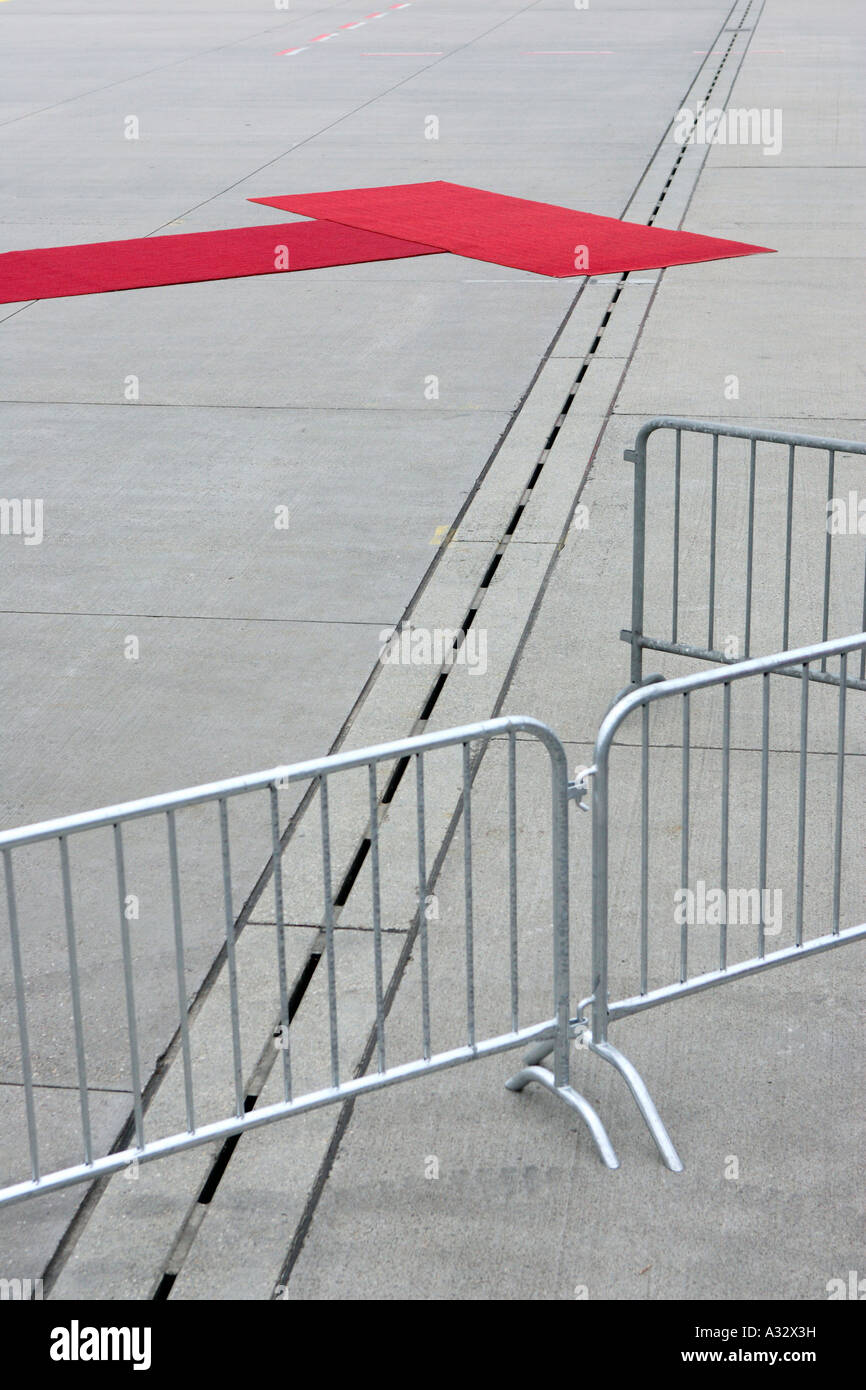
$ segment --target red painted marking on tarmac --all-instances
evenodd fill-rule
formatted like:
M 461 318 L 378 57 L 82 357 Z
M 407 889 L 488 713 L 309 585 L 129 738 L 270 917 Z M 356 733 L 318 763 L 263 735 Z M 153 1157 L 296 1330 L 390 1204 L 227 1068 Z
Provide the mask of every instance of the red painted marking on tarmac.
M 338 30 L 311 38 L 307 44 L 280 51 L 275 56 L 292 56 L 307 50 L 310 45 L 321 43 L 340 36 L 341 33 L 362 27 L 366 22 L 386 17 L 387 13 L 411 7 L 413 0 L 401 0 L 401 2 L 390 6 L 388 11 L 374 12 L 356 21 L 349 21 L 339 26 Z M 406 56 L 444 56 L 443 54 L 410 54 Z M 361 56 L 399 56 L 390 54 L 364 54 Z

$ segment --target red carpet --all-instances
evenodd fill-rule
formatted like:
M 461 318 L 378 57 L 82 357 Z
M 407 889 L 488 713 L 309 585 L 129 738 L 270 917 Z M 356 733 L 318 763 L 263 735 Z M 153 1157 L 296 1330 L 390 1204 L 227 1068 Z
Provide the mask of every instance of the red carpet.
M 299 222 L 22 251 L 0 254 L 0 303 L 97 293 L 143 287 L 315 269 L 325 267 L 438 253 L 438 248 L 400 240 L 332 222 Z M 278 248 L 287 247 L 289 265 L 277 267 Z
M 446 182 L 440 181 L 313 194 L 250 199 L 268 206 L 426 244 L 454 254 L 555 277 L 655 268 L 765 252 L 768 248 L 685 232 L 664 230 Z

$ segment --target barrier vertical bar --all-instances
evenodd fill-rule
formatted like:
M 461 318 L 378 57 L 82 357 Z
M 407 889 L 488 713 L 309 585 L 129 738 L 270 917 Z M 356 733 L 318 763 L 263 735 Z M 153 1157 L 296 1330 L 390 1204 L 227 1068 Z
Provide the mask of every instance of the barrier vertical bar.
M 229 986 L 233 1065 L 233 1077 L 235 1093 L 236 1113 L 239 1118 L 244 1112 L 244 1089 L 240 1033 L 234 922 L 229 830 L 226 799 L 220 796 L 218 803 L 223 880 L 223 890 L 227 969 Z
M 678 622 L 680 529 L 681 511 L 681 446 L 682 438 L 680 430 L 675 430 L 675 466 L 674 477 L 675 495 L 674 518 L 672 596 L 672 642 L 677 642 Z
M 416 784 L 416 812 L 418 868 L 419 928 L 421 943 L 421 977 L 423 1055 L 425 1060 L 429 1060 L 431 1053 L 431 1034 L 429 980 L 429 950 L 426 909 L 427 884 L 424 773 L 423 754 L 419 752 L 415 756 Z
M 642 672 L 642 650 L 639 639 L 643 632 L 646 507 L 646 438 L 641 435 L 638 440 L 636 450 L 628 455 L 634 462 L 634 519 L 633 542 L 632 591 L 631 684 L 640 684 Z
M 509 873 L 509 923 L 511 1022 L 513 1031 L 517 1031 L 519 1024 L 519 953 L 517 907 L 517 828 L 516 805 L 516 738 L 513 731 L 508 732 L 508 819 Z
M 804 662 L 802 667 L 798 804 L 797 873 L 795 920 L 795 939 L 798 946 L 802 945 L 803 935 L 806 815 L 809 681 L 809 662 Z
M 610 747 L 608 741 L 600 739 L 596 752 L 596 773 L 592 780 L 592 1034 L 594 1043 L 603 1044 L 607 1041 L 608 964 L 608 861 L 609 769 Z
M 791 583 L 792 541 L 794 469 L 795 455 L 795 447 L 792 443 L 789 447 L 786 511 L 786 540 L 785 563 L 783 630 L 782 650 L 788 650 L 789 638 L 790 593 Z
M 641 838 L 640 861 L 640 993 L 645 994 L 647 989 L 648 975 L 648 902 L 649 836 L 649 705 L 645 703 L 642 708 L 641 751 Z
M 750 656 L 752 604 L 754 540 L 756 467 L 756 440 L 752 438 L 750 442 L 749 475 L 748 524 L 747 537 L 747 563 L 745 629 L 744 646 L 746 659 Z
M 280 1050 L 282 1054 L 283 1086 L 284 1099 L 290 1102 L 292 1094 L 291 1045 L 285 936 L 286 929 L 282 869 L 282 852 L 279 813 L 279 797 L 276 785 L 272 783 L 269 787 L 272 875 L 275 903 L 275 925 L 280 1011 Z
M 690 707 L 688 691 L 683 696 L 681 815 L 681 887 L 684 891 L 688 889 L 689 869 L 689 843 L 690 779 Z M 687 979 L 688 965 L 688 914 L 686 913 L 681 925 L 680 940 L 680 981 Z
M 719 970 L 727 969 L 728 887 L 730 765 L 731 717 L 731 682 L 725 682 L 723 686 L 723 719 L 721 797 L 721 862 L 720 885 L 724 907 L 720 924 L 719 955 Z
M 557 1088 L 568 1088 L 570 1083 L 569 1041 L 570 999 L 569 918 L 569 869 L 568 772 L 565 752 L 561 745 L 549 743 L 552 808 L 552 883 L 554 974 L 553 980 L 557 1022 L 554 1055 L 554 1078 Z
M 80 991 L 80 985 L 67 838 L 60 835 L 59 841 L 67 946 L 70 974 L 70 981 L 76 1049 L 76 1062 L 79 1091 L 79 1100 L 85 1161 L 92 1163 L 92 1141 L 87 1084 L 87 1076 L 83 1030 L 83 1020 Z
M 184 947 L 180 891 L 180 882 L 175 817 L 173 809 L 166 812 L 172 902 L 175 956 L 176 983 L 183 1066 L 186 1116 L 188 1131 L 193 1132 L 195 1128 L 194 1102 L 186 988 Z
M 30 1044 L 26 1005 L 24 977 L 20 947 L 17 906 L 10 849 L 5 849 L 3 853 L 13 970 L 19 1038 L 21 1049 L 23 1081 L 32 1179 L 37 1183 L 40 1178 L 40 1170 L 38 1136 L 36 1120 Z
M 329 818 L 328 783 L 325 774 L 318 777 L 319 783 L 323 876 L 323 889 L 326 941 L 326 951 L 331 1073 L 332 1086 L 336 1089 L 340 1084 L 338 1017 L 336 990 L 336 971 L 334 931 L 334 908 Z
M 136 1138 L 139 1148 L 144 1148 L 143 1116 L 138 1038 L 129 924 L 126 914 L 126 879 L 121 823 L 115 821 L 114 828 L 115 864 L 116 868 L 123 961 L 128 1034 Z
M 838 935 L 840 928 L 840 906 L 842 831 L 844 808 L 844 767 L 847 695 L 847 651 L 840 656 L 840 678 L 838 702 L 837 760 L 834 829 L 834 851 L 832 929 L 834 935 Z
M 709 587 L 708 606 L 708 650 L 712 651 L 714 647 L 715 594 L 716 580 L 717 521 L 718 499 L 718 464 L 719 438 L 718 434 L 713 434 L 712 439 L 711 502 Z
M 769 722 L 770 696 L 769 673 L 765 672 L 762 679 L 762 739 L 761 762 L 760 825 L 759 856 L 759 935 L 758 939 L 759 957 L 763 959 L 765 952 L 764 896 L 767 884 L 768 791 L 769 761 Z
M 832 530 L 830 518 L 834 487 L 835 463 L 835 450 L 829 449 L 828 455 L 827 511 L 825 521 L 826 530 L 825 543 L 824 578 L 822 613 L 822 641 L 826 641 L 828 634 L 832 556 Z M 827 661 L 826 656 L 821 659 L 820 668 L 823 674 L 827 669 Z
M 374 982 L 376 1011 L 377 1063 L 380 1073 L 386 1069 L 384 1007 L 383 962 L 382 953 L 378 806 L 378 795 L 376 765 L 372 762 L 368 768 L 368 783 L 370 826 L 371 883 L 374 945 Z M 422 904 L 421 910 L 426 913 L 426 904 Z
M 463 742 L 462 748 L 463 798 L 464 892 L 466 983 L 467 1035 L 469 1045 L 474 1047 L 476 1043 L 475 1012 L 474 939 L 472 876 L 471 778 L 470 749 L 469 742 Z

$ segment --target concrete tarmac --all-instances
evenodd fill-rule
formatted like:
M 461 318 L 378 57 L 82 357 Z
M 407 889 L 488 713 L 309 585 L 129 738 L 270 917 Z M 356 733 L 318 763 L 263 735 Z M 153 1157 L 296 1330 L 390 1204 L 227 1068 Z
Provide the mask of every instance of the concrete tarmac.
M 859 393 L 863 91 L 851 7 L 780 3 L 531 5 L 418 0 L 351 29 L 364 6 L 294 4 L 287 15 L 254 4 L 26 6 L 12 0 L 1 15 L 10 75 L 2 113 L 10 155 L 3 249 L 264 222 L 246 196 L 438 178 L 777 247 L 777 254 L 590 281 L 554 282 L 450 256 L 2 307 L 4 494 L 45 497 L 44 544 L 4 536 L 5 826 L 507 711 L 536 715 L 558 731 L 575 763 L 589 763 L 598 722 L 626 679 L 632 495 L 622 452 L 647 416 L 674 412 L 857 439 L 866 435 Z M 574 1078 L 609 1124 L 623 1167 L 606 1173 L 579 1124 L 548 1095 L 503 1090 L 517 1055 L 481 1062 L 244 1136 L 206 1204 L 200 1199 L 217 1155 L 205 1148 L 111 1179 L 76 1217 L 84 1188 L 14 1207 L 0 1217 L 4 1275 L 47 1278 L 49 1296 L 81 1298 L 815 1298 L 862 1258 L 857 1078 L 863 1074 L 862 951 L 856 947 L 637 1017 L 617 1038 L 643 1071 L 687 1164 L 682 1176 L 665 1172 L 620 1081 L 596 1059 L 575 1053 Z M 38 1022 L 37 1077 L 52 1147 L 64 1155 L 76 1134 L 73 1060 L 52 1030 L 63 980 L 63 938 L 33 865 L 24 952 Z M 208 974 L 222 940 L 213 846 L 204 833 L 188 853 L 195 894 L 187 983 L 210 1104 L 226 1097 L 225 971 Z M 527 746 L 520 826 L 525 1008 L 548 1017 L 550 944 L 543 761 Z M 402 974 L 388 1029 L 399 1058 L 417 1049 L 417 961 L 398 963 L 413 911 L 411 787 L 404 788 L 382 831 L 389 969 Z M 479 770 L 474 798 L 479 950 L 491 1027 L 501 1015 L 502 756 L 494 747 Z M 377 663 L 381 631 L 408 617 L 416 627 L 454 628 L 472 607 L 487 644 L 485 670 L 454 666 L 430 708 L 437 671 Z M 462 838 L 458 832 L 438 873 L 434 965 L 442 1041 L 462 1028 Z M 347 995 L 343 1064 L 357 1066 L 369 1031 L 370 892 L 360 877 L 340 912 L 337 937 Z M 272 892 L 266 887 L 239 939 L 247 1055 L 264 1056 L 274 1001 Z M 675 113 L 707 100 L 783 112 L 782 147 L 676 145 Z M 161 951 L 145 936 L 135 946 L 146 1076 L 155 1069 L 178 1024 Z M 119 1019 L 92 1036 L 94 1129 L 108 1146 L 130 1109 Z M 320 949 L 320 886 L 302 821 L 288 891 L 290 978 Z M 315 1086 L 326 1063 L 326 990 L 318 970 L 295 1018 L 302 1078 Z M 572 813 L 575 987 L 587 994 L 589 828 Z M 89 1017 L 108 1014 L 119 983 L 110 922 L 93 896 Z M 19 1072 L 12 1048 L 3 1054 L 4 1176 L 24 1177 Z M 790 702 L 781 697 L 774 749 L 780 863 L 793 815 Z M 445 760 L 429 777 L 431 858 L 446 839 L 459 795 L 459 768 Z M 754 840 L 755 711 L 743 706 L 740 834 Z M 864 801 L 851 773 L 844 909 L 862 921 L 856 878 Z M 238 899 L 245 900 L 268 854 L 256 825 L 238 814 Z M 719 728 L 709 713 L 696 729 L 696 797 L 713 791 Z M 150 1107 L 157 1125 L 178 1125 L 182 1078 L 171 1061 Z M 814 698 L 815 797 L 829 801 L 818 764 L 832 741 L 834 706 Z M 339 809 L 339 853 L 348 865 L 364 818 L 356 784 Z M 634 893 L 625 838 L 614 890 L 627 915 Z M 710 819 L 696 826 L 695 862 L 718 848 Z M 665 787 L 678 776 L 662 730 L 656 747 Z M 260 1105 L 278 1097 L 278 1068 L 261 1075 Z M 6 984 L 0 1003 L 14 1038 L 14 996 Z M 658 808 L 665 834 L 677 826 L 675 801 Z M 859 753 L 864 729 L 853 695 L 851 736 Z M 684 564 L 684 584 L 705 562 L 697 547 Z M 141 881 L 149 886 L 156 862 L 142 849 Z M 275 507 L 289 507 L 289 532 L 274 529 Z M 159 937 L 165 910 L 155 903 L 147 924 Z

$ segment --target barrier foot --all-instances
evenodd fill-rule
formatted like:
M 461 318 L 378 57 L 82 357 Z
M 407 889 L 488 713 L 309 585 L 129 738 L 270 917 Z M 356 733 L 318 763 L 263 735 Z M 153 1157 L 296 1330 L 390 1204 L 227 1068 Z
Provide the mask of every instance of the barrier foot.
M 528 1065 L 505 1083 L 507 1089 L 518 1092 L 531 1082 L 536 1082 L 550 1091 L 582 1117 L 591 1133 L 603 1162 L 608 1169 L 618 1169 L 619 1162 L 608 1135 L 598 1114 L 585 1098 L 570 1086 L 558 1086 L 552 1072 L 542 1066 Z M 548 1044 L 543 1056 L 553 1049 Z M 538 1049 L 533 1047 L 528 1056 Z M 546 1044 L 537 1044 L 540 1048 Z
M 589 1040 L 588 1045 L 591 1050 L 612 1064 L 622 1075 L 633 1097 L 666 1166 L 673 1172 L 682 1172 L 684 1166 L 666 1129 L 643 1079 L 632 1063 L 609 1042 L 597 1043 Z

